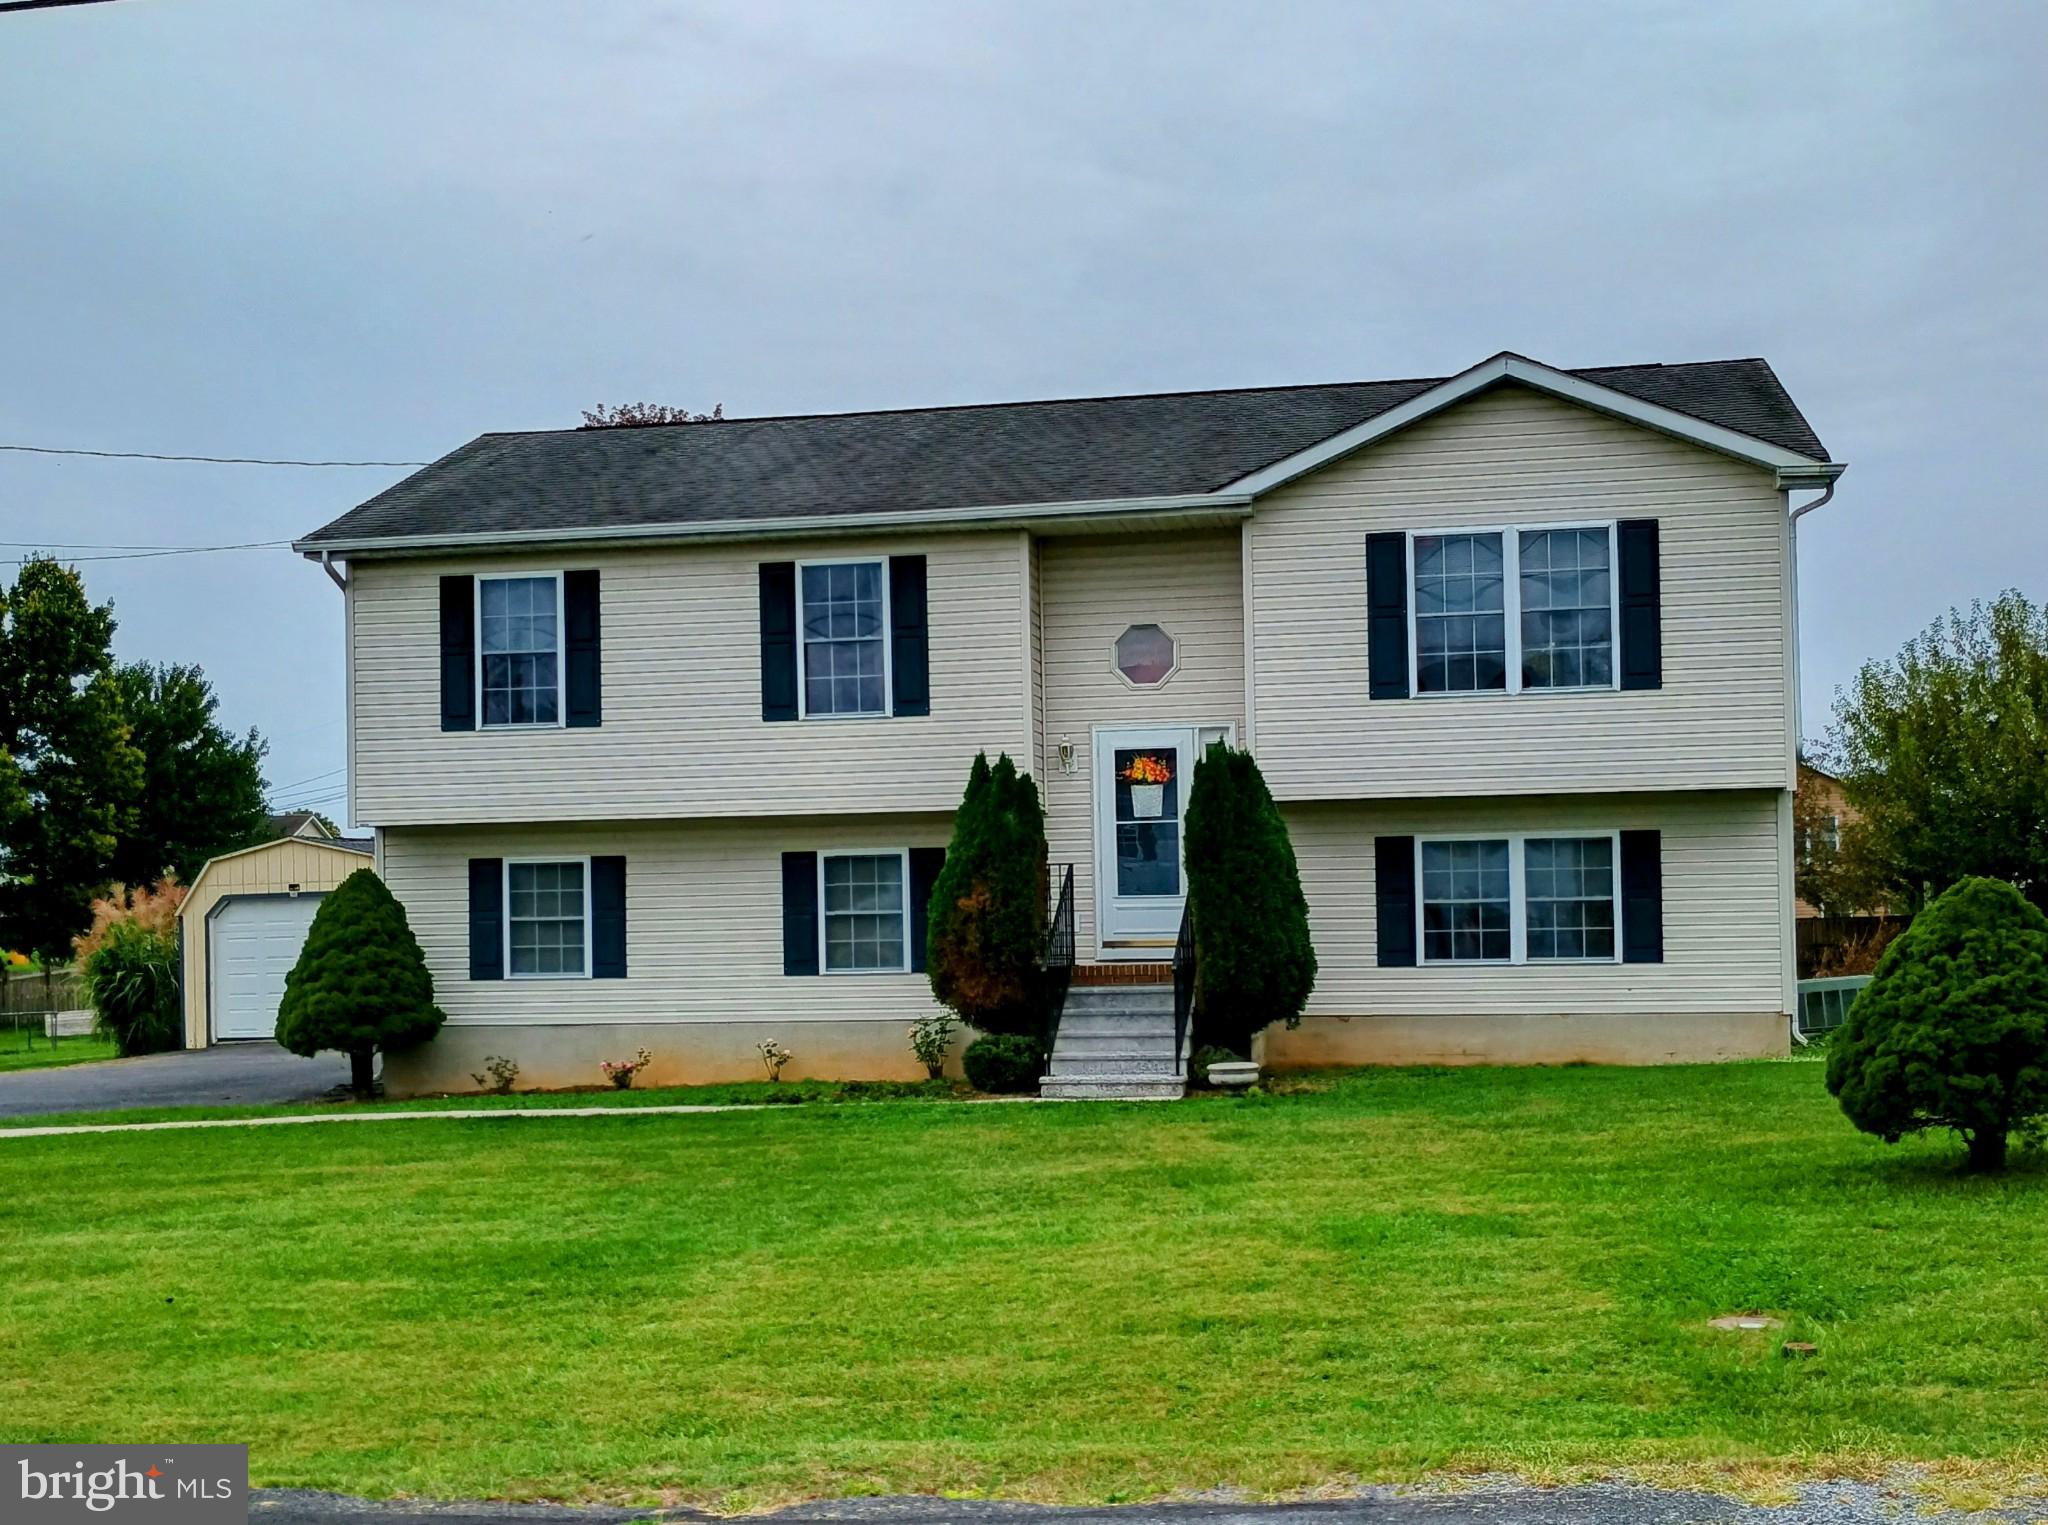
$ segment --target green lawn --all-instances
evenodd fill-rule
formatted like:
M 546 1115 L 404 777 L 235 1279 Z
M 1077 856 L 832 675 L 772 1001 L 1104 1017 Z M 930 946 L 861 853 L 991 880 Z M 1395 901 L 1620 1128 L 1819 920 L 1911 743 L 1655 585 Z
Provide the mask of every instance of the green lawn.
M 0 1038 L 0 1073 L 18 1070 L 58 1067 L 113 1058 L 117 1055 L 114 1040 L 93 1035 L 78 1035 L 61 1039 L 53 1046 L 48 1040 L 39 1038 L 32 1049 L 23 1046 L 24 1040 L 17 1034 L 8 1034 Z
M 1996 1473 L 2041 1465 L 2048 1428 L 2048 1169 L 2033 1155 L 1999 1181 L 1961 1178 L 1942 1139 L 1888 1149 L 1848 1128 L 1809 1062 L 1716 1067 L 1357 1073 L 1306 1093 L 1145 1106 L 811 1106 L 706 1116 L 315 1127 L 0 1141 L 0 1264 L 14 1316 L 0 1323 L 0 1440 L 246 1440 L 257 1483 L 444 1496 L 688 1497 L 738 1507 L 799 1495 L 928 1490 L 1098 1501 L 1231 1484 L 1262 1492 L 1450 1468 L 1727 1467 L 1762 1476 L 1961 1455 Z M 1718 1334 L 1704 1320 L 1737 1309 L 1787 1315 L 1783 1336 Z M 1782 1360 L 1778 1338 L 1816 1341 L 1817 1359 Z

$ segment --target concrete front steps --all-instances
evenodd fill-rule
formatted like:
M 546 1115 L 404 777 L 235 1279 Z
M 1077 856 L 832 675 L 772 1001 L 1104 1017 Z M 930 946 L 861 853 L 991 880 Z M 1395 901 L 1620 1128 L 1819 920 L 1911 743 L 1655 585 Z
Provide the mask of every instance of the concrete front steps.
M 1173 1100 L 1185 1095 L 1185 1076 L 1176 1073 L 1172 986 L 1074 985 L 1068 992 L 1040 1095 L 1058 1099 Z

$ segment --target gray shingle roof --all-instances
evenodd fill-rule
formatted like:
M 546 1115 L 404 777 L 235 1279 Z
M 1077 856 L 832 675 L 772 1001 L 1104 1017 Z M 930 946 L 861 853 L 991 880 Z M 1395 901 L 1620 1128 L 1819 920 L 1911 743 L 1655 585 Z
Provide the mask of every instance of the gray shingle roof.
M 427 538 L 526 531 L 614 529 L 1089 501 L 1207 493 L 1439 386 L 1445 377 L 1093 398 L 861 413 L 731 419 L 718 423 L 484 435 L 412 475 L 306 538 L 305 544 L 391 537 Z M 1828 455 L 1766 361 L 1746 360 L 1598 368 L 1570 374 L 1823 462 Z

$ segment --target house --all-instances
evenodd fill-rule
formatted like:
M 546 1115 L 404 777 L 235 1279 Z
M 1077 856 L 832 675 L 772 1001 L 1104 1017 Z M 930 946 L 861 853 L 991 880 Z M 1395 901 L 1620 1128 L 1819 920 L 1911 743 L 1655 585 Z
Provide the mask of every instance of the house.
M 1681 1060 L 1783 1053 L 1793 999 L 1794 579 L 1791 492 L 1830 489 L 1840 471 L 1763 360 L 1564 370 L 1503 353 L 1453 377 L 482 436 L 296 543 L 345 589 L 351 806 L 426 952 L 449 1023 L 434 1043 L 386 1061 L 393 1090 L 459 1088 L 484 1053 L 514 1054 L 533 1083 L 590 1082 L 601 1059 L 651 1049 L 655 1083 L 760 1074 L 755 1044 L 772 1036 L 795 1053 L 789 1074 L 913 1076 L 905 1027 L 933 1006 L 921 968 L 923 906 L 973 754 L 1009 751 L 1042 782 L 1056 885 L 1071 865 L 1078 1002 L 1112 981 L 1158 996 L 1183 914 L 1179 820 L 1198 750 L 1218 736 L 1254 751 L 1292 829 L 1322 973 L 1304 1023 L 1265 1035 L 1266 1063 Z
M 311 840 L 336 840 L 338 835 L 318 812 L 307 810 L 294 810 L 270 815 L 268 819 L 270 836 L 274 839 L 294 837 Z
M 1795 795 L 1809 800 L 1814 806 L 1811 826 L 1797 826 L 1795 834 L 1795 863 L 1802 867 L 1811 861 L 1815 853 L 1833 854 L 1840 846 L 1842 825 L 1861 818 L 1848 803 L 1843 787 L 1835 776 L 1804 759 L 1799 759 Z M 1820 918 L 1823 913 L 1803 898 L 1795 897 L 1795 915 L 1801 919 Z

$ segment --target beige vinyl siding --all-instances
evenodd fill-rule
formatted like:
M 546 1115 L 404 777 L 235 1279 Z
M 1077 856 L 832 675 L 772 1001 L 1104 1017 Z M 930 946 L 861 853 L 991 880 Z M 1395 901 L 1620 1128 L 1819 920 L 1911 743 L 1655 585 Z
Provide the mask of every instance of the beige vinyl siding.
M 951 809 L 976 750 L 1016 750 L 1029 736 L 1023 535 L 1002 533 L 591 551 L 357 564 L 352 568 L 350 680 L 356 819 L 381 826 Z M 915 554 L 927 555 L 931 716 L 762 721 L 757 568 L 761 562 Z M 590 568 L 601 571 L 603 724 L 596 728 L 441 731 L 439 719 L 438 599 L 440 575 Z
M 1285 812 L 1300 867 L 1320 969 L 1310 1016 L 1421 1016 L 1784 1012 L 1791 929 L 1784 896 L 1779 792 L 1759 791 L 1289 805 Z M 1665 958 L 1662 964 L 1543 965 L 1377 967 L 1375 837 L 1490 832 L 1602 831 L 1653 827 L 1661 833 Z
M 1784 502 L 1767 471 L 1526 389 L 1510 387 L 1483 394 L 1278 491 L 1260 504 L 1252 539 L 1257 748 L 1267 779 L 1282 800 L 1686 788 L 1790 787 L 1792 763 Z M 1366 632 L 1365 536 L 1374 531 L 1476 528 L 1649 517 L 1661 521 L 1663 688 L 1650 692 L 1537 692 L 1369 701 Z
M 1042 780 L 1050 861 L 1075 865 L 1077 944 L 1085 960 L 1096 949 L 1092 726 L 1242 726 L 1244 693 L 1243 587 L 1238 529 L 1134 537 L 1050 539 L 1040 544 L 1044 704 Z M 1178 670 L 1158 688 L 1134 689 L 1116 671 L 1112 647 L 1126 626 L 1157 622 L 1176 640 Z M 1065 775 L 1057 766 L 1057 748 L 1063 740 L 1074 744 L 1075 772 Z
M 210 1042 L 208 916 L 220 902 L 232 896 L 289 894 L 295 884 L 301 894 L 333 890 L 354 871 L 372 868 L 372 856 L 313 839 L 294 836 L 210 860 L 196 878 L 179 910 L 183 964 L 183 1005 L 186 1047 L 204 1047 Z
M 606 1024 L 784 1022 L 791 1028 L 852 1018 L 909 1022 L 936 1009 L 924 973 L 785 976 L 782 972 L 781 854 L 785 851 L 891 850 L 947 843 L 949 816 L 765 821 L 718 821 L 387 830 L 383 836 L 383 872 L 425 951 L 439 1003 L 452 1024 Z M 627 977 L 623 979 L 513 979 L 473 982 L 468 975 L 468 859 L 622 854 L 626 859 Z

